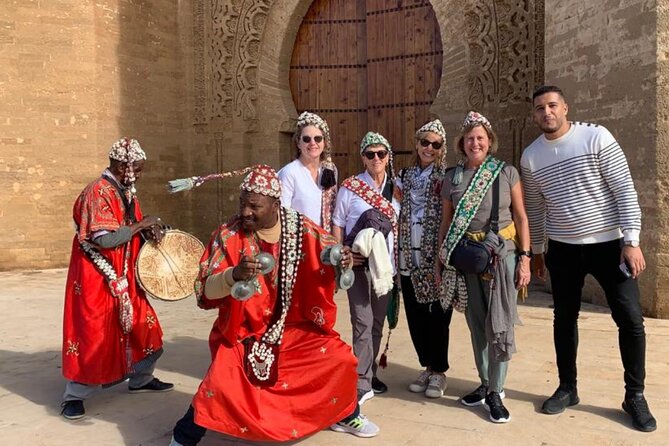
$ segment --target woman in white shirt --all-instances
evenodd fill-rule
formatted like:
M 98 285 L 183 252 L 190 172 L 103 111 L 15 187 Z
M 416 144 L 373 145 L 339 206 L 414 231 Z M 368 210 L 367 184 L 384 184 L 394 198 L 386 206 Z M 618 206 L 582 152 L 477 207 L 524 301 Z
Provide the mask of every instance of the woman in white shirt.
M 332 145 L 328 126 L 325 120 L 316 114 L 305 111 L 298 117 L 296 130 L 293 137 L 297 150 L 296 159 L 282 168 L 278 173 L 282 186 L 281 205 L 298 211 L 305 215 L 326 230 L 331 232 L 331 225 L 332 213 L 337 190 L 336 185 L 336 168 L 331 159 Z
M 394 242 L 396 235 L 394 230 L 388 230 L 379 253 L 378 244 L 372 243 L 373 254 L 368 259 L 354 252 L 354 264 L 355 282 L 348 292 L 348 296 L 353 333 L 352 340 L 354 352 L 358 360 L 358 399 L 361 404 L 378 393 L 387 392 L 387 386 L 376 377 L 377 366 L 376 359 L 379 353 L 388 303 L 391 294 L 394 271 Z M 383 222 L 383 226 L 396 228 L 398 202 L 393 203 L 393 184 L 392 153 L 390 143 L 379 133 L 368 132 L 362 141 L 360 152 L 365 171 L 342 182 L 337 197 L 333 219 L 333 233 L 338 241 L 350 245 L 353 231 L 362 225 L 357 222 L 366 219 L 370 222 L 361 226 L 373 227 L 375 219 Z M 372 264 L 376 257 L 385 257 L 388 268 Z M 359 237 L 356 237 L 353 247 L 355 252 Z M 377 292 L 378 284 L 383 284 L 382 290 Z

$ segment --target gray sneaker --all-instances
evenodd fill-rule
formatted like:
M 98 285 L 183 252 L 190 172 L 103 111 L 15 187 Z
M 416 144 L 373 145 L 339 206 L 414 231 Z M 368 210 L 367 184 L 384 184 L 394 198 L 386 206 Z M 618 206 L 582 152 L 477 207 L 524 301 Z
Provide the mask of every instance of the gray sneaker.
M 183 445 L 175 440 L 173 436 L 168 446 L 183 446 Z
M 336 432 L 349 433 L 358 437 L 369 438 L 376 436 L 380 430 L 378 426 L 369 420 L 364 415 L 360 414 L 359 416 L 345 423 L 341 422 L 331 425 L 330 429 Z
M 408 387 L 409 391 L 415 393 L 421 393 L 425 392 L 428 386 L 428 380 L 432 374 L 432 372 L 426 369 L 421 371 L 416 380 L 411 383 Z
M 433 373 L 429 378 L 427 387 L 425 391 L 425 396 L 429 398 L 438 398 L 442 397 L 447 387 L 446 376 L 440 373 Z

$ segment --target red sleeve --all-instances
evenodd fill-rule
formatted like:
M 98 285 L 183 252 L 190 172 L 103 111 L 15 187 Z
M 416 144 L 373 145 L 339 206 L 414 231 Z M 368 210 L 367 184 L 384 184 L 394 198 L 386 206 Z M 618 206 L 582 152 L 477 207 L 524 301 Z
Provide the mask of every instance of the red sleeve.
M 100 178 L 87 186 L 81 193 L 74 204 L 73 212 L 73 216 L 77 229 L 77 233 L 80 241 L 89 240 L 93 233 L 100 230 L 115 231 L 119 229 L 124 223 L 124 211 L 122 202 L 115 188 L 105 180 Z

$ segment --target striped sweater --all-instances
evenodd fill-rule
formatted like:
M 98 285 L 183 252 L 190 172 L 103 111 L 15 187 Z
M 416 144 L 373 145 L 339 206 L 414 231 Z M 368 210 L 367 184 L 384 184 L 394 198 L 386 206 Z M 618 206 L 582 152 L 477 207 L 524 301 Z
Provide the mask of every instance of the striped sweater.
M 616 140 L 606 128 L 595 124 L 572 122 L 568 133 L 555 140 L 548 140 L 542 135 L 526 148 L 521 157 L 521 172 L 531 236 L 532 249 L 534 253 L 543 253 L 546 236 L 554 240 L 574 244 L 584 244 L 604 242 L 624 236 L 625 240 L 638 241 L 641 227 L 641 213 L 636 192 L 623 151 Z

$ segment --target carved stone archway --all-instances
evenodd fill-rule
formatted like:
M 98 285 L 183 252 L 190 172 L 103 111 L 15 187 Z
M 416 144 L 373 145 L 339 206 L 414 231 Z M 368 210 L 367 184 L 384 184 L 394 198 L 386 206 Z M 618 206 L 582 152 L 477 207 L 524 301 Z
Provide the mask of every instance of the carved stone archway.
M 197 171 L 226 170 L 261 162 L 278 167 L 287 162 L 291 153 L 290 136 L 296 114 L 289 87 L 289 69 L 292 50 L 299 27 L 312 1 L 308 0 L 193 0 L 194 54 L 193 86 L 195 90 L 193 108 L 195 133 L 206 149 L 194 157 L 193 166 Z M 444 52 L 441 87 L 431 110 L 445 122 L 449 135 L 455 134 L 467 110 L 475 108 L 487 115 L 497 130 L 501 140 L 501 156 L 510 161 L 518 162 L 521 150 L 536 134 L 529 121 L 531 91 L 543 80 L 543 40 L 544 0 L 476 0 L 471 2 L 445 1 L 432 2 L 441 31 Z M 217 185 L 216 193 L 205 197 L 217 203 L 216 213 L 209 219 L 220 219 L 234 209 L 236 190 L 233 184 Z

